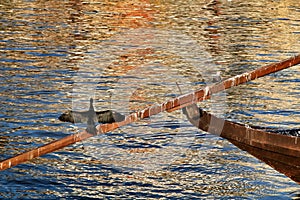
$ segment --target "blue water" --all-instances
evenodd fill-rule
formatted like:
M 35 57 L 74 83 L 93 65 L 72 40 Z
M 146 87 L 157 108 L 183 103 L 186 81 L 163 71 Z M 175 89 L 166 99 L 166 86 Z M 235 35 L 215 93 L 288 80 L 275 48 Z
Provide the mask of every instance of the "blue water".
M 211 84 L 215 76 L 226 78 L 296 55 L 300 50 L 299 19 L 300 5 L 298 1 L 271 1 L 249 2 L 237 1 L 187 2 L 183 1 L 159 2 L 137 1 L 123 2 L 37 1 L 0 2 L 0 98 L 1 102 L 0 117 L 0 159 L 5 159 L 25 151 L 82 130 L 85 124 L 72 124 L 60 122 L 57 117 L 68 109 L 87 110 L 89 97 L 94 97 L 96 110 L 114 109 L 125 114 L 180 95 L 176 85 L 178 81 L 183 93 Z M 107 134 L 94 137 L 1 172 L 0 199 L 50 199 L 65 198 L 84 199 L 120 198 L 133 199 L 172 198 L 176 199 L 213 198 L 255 199 L 296 198 L 299 194 L 299 185 L 269 166 L 217 136 L 212 136 L 193 127 L 178 110 L 172 113 L 164 113 L 121 128 Z M 300 127 L 299 102 L 300 93 L 299 82 L 300 75 L 299 65 L 226 91 L 199 105 L 215 114 L 235 121 L 262 126 L 286 128 Z

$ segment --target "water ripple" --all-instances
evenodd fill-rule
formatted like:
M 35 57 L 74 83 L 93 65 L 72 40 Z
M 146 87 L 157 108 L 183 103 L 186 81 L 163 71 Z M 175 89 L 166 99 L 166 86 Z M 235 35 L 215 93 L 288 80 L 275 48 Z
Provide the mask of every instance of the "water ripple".
M 123 107 L 126 114 L 180 95 L 175 82 L 178 82 L 184 93 L 212 83 L 215 75 L 227 78 L 286 58 L 299 52 L 299 17 L 300 6 L 298 1 L 197 1 L 141 2 L 137 1 L 123 2 L 102 2 L 58 1 L 54 0 L 45 2 L 27 1 L 0 3 L 0 71 L 1 106 L 0 117 L 0 156 L 4 159 L 84 129 L 85 124 L 72 125 L 58 121 L 57 116 L 69 109 L 87 109 L 90 91 L 94 92 L 96 110 Z M 55 199 L 59 198 L 78 199 L 145 199 L 172 198 L 177 199 L 208 198 L 250 199 L 263 198 L 295 198 L 299 196 L 299 186 L 280 173 L 226 141 L 198 130 L 185 119 L 180 111 L 170 113 L 164 113 L 121 128 L 105 135 L 100 135 L 1 172 L 0 198 L 27 199 Z M 286 128 L 299 127 L 299 67 L 297 66 L 226 91 L 218 100 L 217 96 L 198 105 L 232 120 L 255 125 Z M 74 94 L 78 94 L 80 100 L 76 108 Z

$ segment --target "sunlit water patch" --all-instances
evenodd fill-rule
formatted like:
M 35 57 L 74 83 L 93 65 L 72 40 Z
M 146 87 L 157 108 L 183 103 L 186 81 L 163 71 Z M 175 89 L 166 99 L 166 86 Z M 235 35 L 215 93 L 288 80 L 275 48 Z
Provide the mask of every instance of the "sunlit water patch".
M 0 4 L 0 55 L 1 123 L 0 146 L 1 160 L 81 130 L 86 125 L 62 123 L 57 118 L 61 113 L 69 109 L 87 110 L 90 96 L 94 97 L 96 110 L 123 108 L 125 114 L 180 95 L 176 83 L 178 82 L 183 93 L 211 84 L 215 76 L 224 79 L 291 56 L 299 52 L 299 12 L 300 6 L 298 1 L 249 1 L 208 1 L 194 2 L 178 1 L 145 3 L 136 1 L 90 3 L 51 1 L 43 2 L 19 1 Z M 0 198 L 46 198 L 188 198 L 291 198 L 299 196 L 299 186 L 272 168 L 220 138 L 206 134 L 192 126 L 180 111 L 170 113 L 162 113 L 152 118 L 126 126 L 105 135 L 100 135 L 1 172 Z M 299 127 L 299 65 L 292 68 L 229 90 L 224 94 L 198 105 L 212 112 L 235 121 L 256 125 L 286 128 Z

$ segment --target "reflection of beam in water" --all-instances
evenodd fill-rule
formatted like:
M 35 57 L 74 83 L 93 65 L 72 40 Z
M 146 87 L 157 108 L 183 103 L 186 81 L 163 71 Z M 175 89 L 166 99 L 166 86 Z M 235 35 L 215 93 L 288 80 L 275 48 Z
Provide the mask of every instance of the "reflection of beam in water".
M 278 171 L 284 174 L 296 182 L 300 183 L 300 144 L 297 137 L 290 136 L 267 132 L 244 125 L 232 122 L 218 118 L 210 114 L 203 110 L 199 110 L 201 111 L 200 119 L 192 115 L 193 112 L 186 112 L 184 108 L 184 112 L 192 124 L 205 131 L 214 134 L 219 134 L 219 124 L 225 124 L 221 132 L 220 136 L 228 140 L 236 146 L 248 152 L 266 163 Z M 187 107 L 193 106 L 194 110 L 196 108 L 195 104 Z M 215 123 L 211 123 L 212 120 Z

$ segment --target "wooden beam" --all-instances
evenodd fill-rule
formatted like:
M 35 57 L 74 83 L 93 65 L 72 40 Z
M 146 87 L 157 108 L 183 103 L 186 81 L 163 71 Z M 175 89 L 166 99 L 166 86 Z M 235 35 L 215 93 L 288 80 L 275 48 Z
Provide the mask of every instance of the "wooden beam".
M 200 89 L 190 93 L 182 95 L 176 98 L 170 100 L 158 105 L 154 105 L 147 108 L 141 111 L 133 113 L 126 117 L 124 121 L 116 123 L 108 124 L 104 124 L 97 126 L 98 134 L 103 134 L 118 128 L 118 127 L 123 126 L 141 119 L 150 117 L 164 111 L 173 112 L 171 111 L 177 110 L 197 102 L 202 101 L 209 98 L 212 94 L 220 92 L 224 90 L 247 82 L 266 75 L 291 67 L 300 63 L 300 55 L 296 56 L 280 62 L 261 67 L 257 69 L 225 80 L 213 85 L 205 87 L 204 89 Z M 84 140 L 95 135 L 83 131 L 79 133 L 73 134 L 52 142 L 20 154 L 16 156 L 7 159 L 0 162 L 0 170 L 4 170 L 48 153 L 58 150 L 75 143 Z

